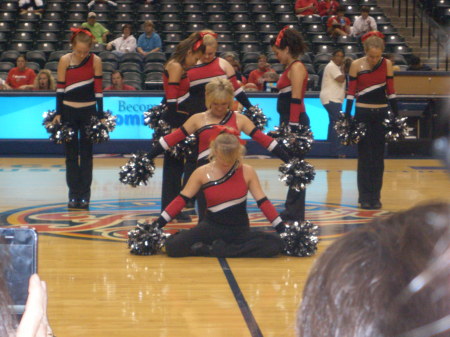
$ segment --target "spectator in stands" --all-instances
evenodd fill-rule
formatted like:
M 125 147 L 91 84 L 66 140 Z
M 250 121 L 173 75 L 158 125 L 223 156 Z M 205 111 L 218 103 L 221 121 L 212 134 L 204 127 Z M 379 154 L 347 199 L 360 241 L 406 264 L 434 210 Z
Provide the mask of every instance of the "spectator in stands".
M 122 36 L 119 37 L 110 42 L 106 46 L 106 50 L 112 50 L 114 47 L 113 53 L 120 57 L 126 53 L 135 52 L 136 50 L 136 40 L 132 33 L 132 26 L 129 24 L 124 24 L 122 28 Z
M 297 335 L 304 337 L 328 336 L 341 337 L 448 336 L 450 307 L 449 268 L 449 230 L 450 208 L 447 202 L 435 202 L 415 207 L 386 217 L 377 217 L 371 222 L 337 239 L 318 259 L 313 265 L 305 285 L 297 319 Z
M 362 6 L 361 9 L 361 15 L 356 18 L 353 24 L 353 26 L 351 30 L 352 34 L 352 36 L 356 37 L 360 37 L 365 34 L 371 31 L 376 31 L 377 29 L 377 24 L 375 20 L 372 16 L 369 15 L 370 9 L 366 6 Z
M 19 0 L 19 13 L 21 14 L 25 14 L 29 12 L 33 12 L 33 13 L 38 15 L 41 16 L 44 10 L 44 4 L 42 0 Z
M 263 90 L 267 92 L 278 92 L 277 85 L 277 83 L 279 79 L 279 75 L 275 72 L 266 72 L 263 76 L 264 82 L 264 86 Z
M 116 70 L 111 73 L 111 81 L 112 85 L 109 86 L 104 89 L 106 91 L 112 90 L 123 91 L 135 91 L 136 89 L 132 86 L 128 85 L 124 83 L 124 78 L 122 72 L 118 70 Z
M 233 64 L 233 63 L 237 58 L 236 54 L 233 52 L 225 52 L 221 54 L 220 57 L 226 60 L 231 64 Z
M 327 30 L 328 34 L 332 37 L 345 36 L 349 36 L 351 29 L 351 22 L 345 15 L 346 8 L 343 6 L 339 6 L 337 10 L 337 15 L 330 17 L 327 21 Z
M 117 7 L 117 3 L 113 1 L 107 0 L 93 0 L 88 3 L 88 9 L 91 10 L 92 10 L 94 5 L 97 3 L 106 3 L 111 6 L 116 7 Z
M 420 57 L 416 55 L 412 55 L 410 59 L 409 66 L 407 69 L 409 71 L 431 71 L 432 69 L 432 68 L 425 64 L 422 64 Z
M 27 61 L 25 55 L 20 55 L 16 60 L 16 64 L 17 66 L 13 68 L 9 71 L 7 79 L 5 84 L 7 89 L 26 89 L 26 85 L 33 85 L 36 75 L 34 71 L 26 66 Z
M 162 43 L 159 34 L 154 31 L 154 23 L 150 20 L 144 21 L 144 32 L 139 37 L 137 43 L 137 52 L 142 55 L 145 56 L 151 53 L 155 52 L 160 51 L 162 47 Z
M 345 96 L 346 76 L 343 69 L 344 53 L 343 49 L 336 49 L 332 54 L 332 58 L 325 68 L 323 74 L 320 95 L 320 99 L 328 114 L 329 118 L 328 135 L 327 140 L 331 143 L 330 150 L 332 156 L 343 157 L 343 148 L 337 136 L 337 134 L 334 128 L 335 123 L 339 120 L 340 114 Z
M 295 14 L 297 17 L 301 17 L 309 15 L 313 15 L 318 16 L 318 8 L 319 6 L 317 0 L 296 0 L 294 10 Z
M 394 72 L 399 71 L 401 71 L 401 68 L 397 65 L 395 65 L 395 54 L 391 53 L 387 54 L 386 53 L 385 58 L 386 58 L 390 60 L 393 66 L 393 70 Z
M 322 16 L 332 16 L 337 14 L 337 8 L 339 7 L 339 3 L 337 1 L 333 0 L 324 0 L 319 2 L 318 7 L 319 15 Z
M 248 83 L 254 83 L 257 87 L 258 91 L 262 91 L 264 88 L 264 84 L 265 80 L 263 76 L 265 73 L 270 72 L 275 72 L 270 66 L 270 65 L 267 61 L 267 56 L 263 54 L 261 54 L 258 58 L 258 68 L 250 72 L 248 79 Z
M 107 29 L 101 24 L 97 22 L 96 21 L 96 14 L 93 12 L 89 12 L 88 15 L 87 22 L 82 23 L 82 28 L 87 28 L 93 34 L 94 38 L 94 43 L 105 44 L 107 43 L 107 36 L 112 33 L 110 33 L 108 29 Z
M 241 67 L 240 62 L 236 59 L 234 59 L 231 63 L 235 71 L 236 77 L 241 86 L 246 84 L 247 82 L 247 78 L 243 75 L 241 71 Z
M 7 89 L 5 80 L 1 78 L 0 79 L 0 90 L 4 90 Z
M 55 80 L 52 75 L 51 71 L 47 69 L 42 69 L 35 78 L 34 83 L 31 85 L 27 85 L 23 86 L 23 89 L 38 90 L 43 90 L 52 91 L 56 90 L 56 84 Z

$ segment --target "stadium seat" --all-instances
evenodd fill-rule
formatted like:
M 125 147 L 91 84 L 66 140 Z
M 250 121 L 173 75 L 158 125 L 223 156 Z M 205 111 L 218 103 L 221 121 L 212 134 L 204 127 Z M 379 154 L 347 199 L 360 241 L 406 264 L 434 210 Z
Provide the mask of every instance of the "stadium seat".
M 234 52 L 235 50 L 234 45 L 230 43 L 219 43 L 217 50 L 217 51 L 219 54 L 225 52 Z
M 180 32 L 185 31 L 183 30 L 180 23 L 166 23 L 165 25 L 164 23 L 163 30 L 165 32 Z
M 72 12 L 70 13 L 69 13 L 66 19 L 66 22 L 70 23 L 73 22 L 81 22 L 81 23 L 86 21 L 86 15 L 78 12 Z
M 182 40 L 182 36 L 181 33 L 166 33 L 165 35 L 164 33 L 163 39 L 164 43 L 178 43 Z
M 253 13 L 261 14 L 264 13 L 268 13 L 266 14 L 273 12 L 268 4 L 253 4 L 255 5 L 251 5 L 250 12 Z
M 254 52 L 246 52 L 248 53 L 243 53 L 241 60 L 243 64 L 253 63 L 257 63 L 260 53 Z
M 200 13 L 190 13 L 185 16 L 185 22 L 188 23 L 202 23 L 205 21 L 204 16 Z
M 159 12 L 156 4 L 142 3 L 138 5 L 136 14 L 137 13 L 157 13 Z
M 231 4 L 228 10 L 230 14 L 241 13 L 247 13 L 248 10 L 246 5 L 242 3 L 238 3 L 236 4 Z
M 284 4 L 280 4 L 282 5 L 276 5 L 274 9 L 275 13 L 293 13 L 294 11 L 294 9 L 292 5 Z
M 218 33 L 217 39 L 219 42 L 228 43 L 232 43 L 234 41 L 232 36 L 231 33 Z
M 236 42 L 243 43 L 255 43 L 259 41 L 258 36 L 254 34 L 239 34 L 238 37 L 238 41 Z
M 252 71 L 258 68 L 258 64 L 256 63 L 245 63 L 243 69 L 243 73 L 247 78 L 251 71 Z
M 124 24 L 127 23 L 131 23 L 135 21 L 135 17 L 134 14 L 130 13 L 118 13 L 116 17 L 116 21 Z
M 51 52 L 56 51 L 56 43 L 48 42 L 38 42 L 36 45 L 36 49 L 42 51 L 46 53 L 46 55 L 50 54 Z
M 225 9 L 223 5 L 221 4 L 210 4 L 206 6 L 206 8 L 205 13 L 212 14 L 221 14 L 225 12 Z
M 32 43 L 34 40 L 34 32 L 26 32 L 21 31 L 17 32 L 13 35 L 12 36 L 11 40 L 13 41 L 11 42 L 25 42 Z
M 178 4 L 170 3 L 163 3 L 160 8 L 160 12 L 163 13 L 179 13 L 180 11 L 177 5 Z
M 153 12 L 147 13 L 142 13 L 142 12 L 138 14 L 138 20 L 139 24 L 143 24 L 144 22 L 149 20 L 154 21 L 158 20 L 158 16 Z
M 251 24 L 252 20 L 249 14 L 245 13 L 237 13 L 232 16 L 231 22 L 234 22 L 242 24 Z
M 203 11 L 200 5 L 198 4 L 185 4 L 182 10 L 185 13 L 202 13 Z
M 16 19 L 16 14 L 12 12 L 0 12 L 0 22 L 14 22 Z
M 346 9 L 345 14 L 348 15 L 356 15 L 360 14 L 360 10 L 359 6 L 355 5 L 344 5 L 344 6 Z
M 32 43 L 24 42 L 11 42 L 9 45 L 9 49 L 16 50 L 20 52 L 21 53 L 25 53 L 33 49 L 32 47 Z
M 9 70 L 15 67 L 15 64 L 11 62 L 6 62 L 0 61 L 0 72 L 7 72 L 5 73 L 9 72 Z
M 105 45 L 98 43 L 94 43 L 96 44 L 93 44 L 91 48 L 91 52 L 96 53 L 94 54 L 99 54 L 100 52 L 105 51 Z
M 149 63 L 156 62 L 165 63 L 166 61 L 166 57 L 164 53 L 162 52 L 154 52 L 145 56 L 143 60 L 145 63 Z
M 384 34 L 384 35 L 388 35 L 397 34 L 397 30 L 392 25 L 388 24 L 389 25 L 378 25 L 378 30 Z
M 41 67 L 38 63 L 32 62 L 27 62 L 27 67 L 33 70 L 36 74 L 40 71 Z
M 298 19 L 294 14 L 290 13 L 282 13 L 282 14 L 278 16 L 278 22 L 284 26 L 284 25 L 291 24 L 296 24 L 298 23 Z
M 39 42 L 53 42 L 57 43 L 59 40 L 59 38 L 56 32 L 40 32 L 36 40 Z
M 135 72 L 141 74 L 142 70 L 141 65 L 140 63 L 126 62 L 124 62 L 119 64 L 119 70 L 124 73 L 131 72 Z
M 207 29 L 207 27 L 204 23 L 198 22 L 200 23 L 190 23 L 185 26 L 185 31 L 189 32 L 187 33 L 192 33 L 200 30 Z
M 391 24 L 391 22 L 389 18 L 384 15 L 376 15 L 375 17 L 374 15 L 375 22 L 376 20 L 377 25 L 382 25 Z
M 164 65 L 163 63 L 149 62 L 144 64 L 144 73 L 155 72 L 164 72 Z
M 123 74 L 124 80 L 135 81 L 141 82 L 142 81 L 142 77 L 141 73 L 136 72 L 132 71 L 134 72 L 123 72 Z
M 132 4 L 128 3 L 120 3 L 118 0 L 117 6 L 116 10 L 115 8 L 116 13 L 133 13 L 133 11 Z
M 164 51 L 166 55 L 166 58 L 169 58 L 174 51 L 175 51 L 177 44 L 171 43 L 172 44 L 168 44 L 164 45 Z
M 63 13 L 59 12 L 45 12 L 43 16 L 43 21 L 50 22 L 59 22 L 63 20 Z
M 217 24 L 212 24 L 210 25 L 212 30 L 217 33 L 229 33 L 232 31 L 227 23 L 215 23 Z
M 42 22 L 40 26 L 40 32 L 59 32 L 61 29 L 59 22 Z
M 207 21 L 211 24 L 217 24 L 224 23 L 228 23 L 228 21 L 226 17 L 223 13 L 215 13 L 217 14 L 212 14 L 208 16 L 208 20 Z
M 348 45 L 352 44 L 356 45 L 359 43 L 357 39 L 351 36 L 338 36 L 336 40 L 336 44 L 339 45 Z
M 102 62 L 102 68 L 103 72 L 112 72 L 116 70 L 117 68 L 117 63 L 111 62 Z
M 399 54 L 393 54 L 394 56 L 394 60 L 395 64 L 400 66 L 401 65 L 408 65 L 408 64 L 404 56 Z
M 9 37 L 9 33 L 8 31 L 4 31 L 0 30 L 0 41 L 6 42 L 7 40 L 8 42 Z
M 98 56 L 102 59 L 102 62 L 118 63 L 118 59 L 119 59 L 117 55 L 116 55 L 110 51 L 101 51 Z M 51 58 L 51 55 L 50 56 Z
M 302 17 L 299 20 L 302 25 L 307 25 L 314 24 L 318 25 L 322 23 L 322 21 L 321 17 L 318 17 L 313 15 L 310 15 Z
M 17 22 L 15 25 L 15 31 L 18 32 L 33 32 L 37 31 L 37 27 L 35 23 L 31 22 Z
M 335 48 L 333 45 L 326 44 L 322 45 L 316 44 L 318 45 L 314 45 L 313 49 L 316 54 L 327 53 L 332 53 Z
M 150 72 L 145 75 L 145 82 L 158 82 L 162 84 L 163 80 L 163 72 Z
M 38 63 L 41 68 L 43 67 L 46 62 L 46 56 L 44 52 L 37 50 L 33 50 L 35 51 L 31 51 L 27 52 L 26 57 L 28 61 Z
M 257 52 L 261 52 L 261 48 L 259 44 L 257 43 L 242 43 L 244 44 L 239 44 L 239 49 L 240 53 Z
M 257 31 L 261 33 L 272 34 L 278 34 L 279 30 L 276 24 L 269 23 L 266 23 L 262 24 L 258 24 L 257 29 Z
M 0 22 L 0 31 L 3 32 L 9 32 L 7 33 L 11 32 L 12 28 L 10 23 L 8 22 Z
M 321 24 L 309 24 L 311 25 L 307 25 L 305 31 L 308 35 L 326 35 L 326 31 L 325 27 Z
M 139 66 L 142 64 L 143 60 L 142 56 L 140 54 L 136 53 L 132 52 L 134 53 L 125 53 L 124 56 L 123 54 L 119 60 L 120 63 L 127 63 L 129 62 L 138 64 Z
M 339 47 L 344 50 L 345 55 L 349 54 L 353 54 L 360 55 L 363 53 L 363 49 L 359 45 L 353 44 L 349 44 L 351 45 L 340 45 Z
M 168 23 L 179 23 L 181 20 L 180 14 L 178 13 L 163 13 L 165 14 L 161 14 L 160 19 L 161 17 L 161 22 Z
M 311 57 L 310 58 L 309 54 L 304 54 L 302 55 L 301 55 L 299 59 L 305 64 L 311 64 L 313 63 Z
M 382 15 L 384 14 L 383 10 L 379 7 L 375 5 L 376 6 L 371 6 L 369 7 L 370 13 L 373 16 Z
M 19 15 L 17 18 L 20 23 L 20 21 L 25 22 L 36 22 L 40 21 L 41 17 L 41 16 L 38 15 L 31 12 L 27 12 L 26 14 Z
M 58 64 L 58 62 L 56 61 L 51 61 L 53 62 L 49 62 L 45 63 L 44 67 L 43 68 L 47 69 L 53 72 L 57 72 Z
M 67 5 L 69 5 L 67 9 L 68 13 L 69 12 L 86 13 L 88 11 L 87 4 L 87 0 L 85 3 L 79 2 L 72 2 Z
M 268 45 L 270 45 L 271 40 L 274 38 L 276 38 L 277 34 L 273 33 L 271 34 L 263 34 L 262 39 L 262 43 Z
M 50 53 L 47 59 L 47 62 L 58 62 L 61 56 L 65 55 L 68 51 L 66 50 L 59 50 Z
M 9 1 L 11 2 L 2 2 L 2 4 L 0 6 L 0 12 L 17 12 L 18 8 L 18 1 L 12 2 L 14 1 Z
M 319 81 L 320 80 L 318 75 L 316 74 L 310 74 L 308 75 L 307 90 L 310 91 L 316 91 L 320 90 Z
M 325 64 L 329 63 L 329 62 L 331 58 L 331 53 L 319 53 L 314 56 L 314 58 L 313 62 L 317 69 L 317 65 L 320 64 Z
M 387 46 L 398 45 L 406 45 L 404 38 L 398 35 L 393 35 L 395 34 L 391 35 L 390 35 L 385 38 L 385 42 Z

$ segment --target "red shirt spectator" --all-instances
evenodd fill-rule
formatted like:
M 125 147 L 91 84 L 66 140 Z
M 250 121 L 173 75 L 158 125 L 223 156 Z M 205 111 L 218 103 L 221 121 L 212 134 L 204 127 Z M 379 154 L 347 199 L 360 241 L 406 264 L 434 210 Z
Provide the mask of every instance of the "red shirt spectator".
M 137 89 L 132 86 L 125 84 L 123 84 L 121 88 L 117 88 L 112 85 L 109 86 L 104 89 L 104 91 L 115 90 L 130 91 L 134 91 Z
M 318 7 L 319 15 L 322 16 L 329 16 L 334 15 L 337 13 L 337 9 L 339 5 L 339 4 L 337 1 L 333 0 L 325 0 L 320 2 L 319 1 Z
M 264 88 L 264 82 L 263 75 L 268 72 L 275 72 L 270 66 L 267 62 L 267 57 L 264 55 L 260 55 L 258 59 L 258 68 L 250 72 L 247 83 L 254 83 L 257 87 L 258 91 L 262 91 Z
M 344 35 L 345 36 L 350 34 L 350 30 L 351 22 L 348 18 L 344 16 L 345 12 L 345 7 L 341 6 L 339 6 L 337 10 L 337 15 L 328 18 L 327 23 L 327 31 L 332 37 L 336 37 L 340 35 Z
M 295 7 L 295 14 L 298 15 L 302 16 L 313 15 L 318 15 L 318 4 L 317 0 L 296 0 Z
M 16 89 L 22 89 L 21 86 L 29 85 L 33 85 L 36 76 L 35 72 L 31 69 L 26 67 L 26 60 L 24 56 L 19 56 L 16 61 L 17 67 L 12 68 L 9 72 L 6 80 L 6 84 L 9 88 Z

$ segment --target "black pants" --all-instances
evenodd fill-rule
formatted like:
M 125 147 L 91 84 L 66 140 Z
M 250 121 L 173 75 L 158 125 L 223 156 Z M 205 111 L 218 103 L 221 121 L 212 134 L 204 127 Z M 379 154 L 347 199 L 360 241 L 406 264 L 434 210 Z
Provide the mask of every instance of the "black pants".
M 93 160 L 93 147 L 92 142 L 87 139 L 86 135 L 85 128 L 90 122 L 92 116 L 96 114 L 96 105 L 92 106 L 83 108 L 75 108 L 67 106 L 63 106 L 62 117 L 62 121 L 66 123 L 70 123 L 75 132 L 72 141 L 65 143 L 66 171 L 66 179 L 69 190 L 69 199 L 85 200 L 90 201 L 90 187 L 92 182 Z
M 337 156 L 343 153 L 343 147 L 338 138 L 336 130 L 334 128 L 335 123 L 339 120 L 340 111 L 342 110 L 342 103 L 339 103 L 330 101 L 329 103 L 324 105 L 325 108 L 328 113 L 329 119 L 329 124 L 328 128 L 327 141 L 330 142 L 330 151 L 332 155 Z
M 306 193 L 306 189 L 299 192 L 289 188 L 288 191 L 285 204 L 285 208 L 280 214 L 283 220 L 301 221 L 305 221 L 305 207 Z M 300 124 L 309 126 L 310 124 L 309 118 L 306 112 L 300 113 Z M 289 114 L 280 114 L 280 125 L 285 125 L 289 123 Z M 304 160 L 304 157 L 299 158 Z
M 359 203 L 372 203 L 380 201 L 380 194 L 382 186 L 384 167 L 385 135 L 385 130 L 382 123 L 387 114 L 387 108 L 378 108 L 376 109 L 356 107 L 355 119 L 365 123 L 367 127 L 366 135 L 362 138 L 358 144 L 358 155 L 357 182 L 359 194 Z
M 192 229 L 178 232 L 167 239 L 166 246 L 166 252 L 168 256 L 175 257 L 181 257 L 194 255 L 191 249 L 192 245 L 200 242 L 211 246 L 211 250 L 208 256 L 223 257 L 271 257 L 280 254 L 283 248 L 283 241 L 278 235 L 274 233 L 256 232 L 250 231 L 248 226 L 236 227 L 231 227 L 218 224 L 209 223 L 205 220 Z
M 165 152 L 164 155 L 163 171 L 162 182 L 162 189 L 161 208 L 162 212 L 170 203 L 174 198 L 178 196 L 181 191 L 181 185 L 184 168 L 184 159 L 180 159 L 176 158 Z

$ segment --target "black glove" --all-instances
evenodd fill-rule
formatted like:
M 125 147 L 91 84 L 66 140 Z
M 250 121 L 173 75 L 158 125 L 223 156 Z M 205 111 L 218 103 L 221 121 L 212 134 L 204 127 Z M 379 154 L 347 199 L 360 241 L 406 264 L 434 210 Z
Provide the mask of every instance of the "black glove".
M 167 223 L 162 217 L 159 217 L 159 218 L 153 221 L 151 225 L 153 227 L 160 228 L 160 229 L 164 227 Z
M 275 230 L 280 234 L 285 232 L 288 226 L 284 223 L 286 222 L 280 222 L 279 224 L 275 226 Z
M 307 116 L 306 112 L 302 112 L 304 113 L 301 113 L 299 117 L 299 121 L 300 125 L 309 127 L 310 123 L 310 121 L 308 115 Z

